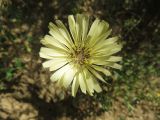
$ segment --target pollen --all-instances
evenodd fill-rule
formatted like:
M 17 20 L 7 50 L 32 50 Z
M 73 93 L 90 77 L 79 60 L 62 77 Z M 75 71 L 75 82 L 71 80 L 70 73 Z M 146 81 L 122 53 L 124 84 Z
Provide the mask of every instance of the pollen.
M 78 64 L 81 65 L 85 65 L 89 59 L 90 56 L 89 51 L 87 51 L 83 48 L 79 49 L 77 49 L 72 53 L 71 54 L 72 62 L 73 62 L 78 65 Z

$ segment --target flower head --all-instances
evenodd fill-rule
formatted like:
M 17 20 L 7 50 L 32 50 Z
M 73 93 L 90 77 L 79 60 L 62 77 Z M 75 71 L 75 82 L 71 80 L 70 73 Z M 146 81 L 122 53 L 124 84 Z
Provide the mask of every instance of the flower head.
M 50 71 L 54 71 L 50 79 L 53 81 L 58 81 L 58 83 L 66 88 L 72 83 L 72 95 L 75 96 L 79 87 L 84 94 L 89 93 L 89 95 L 93 95 L 94 91 L 101 92 L 101 88 L 98 81 L 106 82 L 103 76 L 111 76 L 111 73 L 108 68 L 120 69 L 122 67 L 115 62 L 121 61 L 121 57 L 117 56 L 114 56 L 114 54 L 120 51 L 122 47 L 121 45 L 117 43 L 118 37 L 114 37 L 108 38 L 111 32 L 111 30 L 108 23 L 104 21 L 101 21 L 97 18 L 90 26 L 89 21 L 89 17 L 85 15 L 81 14 L 77 14 L 76 16 L 70 15 L 68 18 L 69 28 L 69 32 L 66 27 L 60 20 L 56 20 L 56 24 L 50 23 L 49 26 L 50 31 L 49 32 L 50 35 L 46 35 L 40 42 L 45 46 L 40 49 L 40 57 L 47 59 L 43 64 L 43 68 L 49 68 Z

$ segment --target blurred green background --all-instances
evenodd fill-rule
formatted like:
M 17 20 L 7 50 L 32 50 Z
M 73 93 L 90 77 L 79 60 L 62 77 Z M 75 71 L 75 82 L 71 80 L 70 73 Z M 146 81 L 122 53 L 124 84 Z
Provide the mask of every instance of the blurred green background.
M 160 120 L 160 6 L 159 8 L 160 2 L 157 0 L 29 0 L 0 0 L 0 98 L 0 119 L 5 120 L 65 120 L 76 119 L 80 120 L 84 119 L 91 120 Z M 50 21 L 54 22 L 55 19 L 60 19 L 67 24 L 67 16 L 75 13 L 84 13 L 94 17 L 98 17 L 109 22 L 111 27 L 113 30 L 113 35 L 120 35 L 124 46 L 120 54 L 124 57 L 121 63 L 124 68 L 120 71 L 113 71 L 114 75 L 114 79 L 106 78 L 111 85 L 110 86 L 102 85 L 104 90 L 103 92 L 92 97 L 80 94 L 79 92 L 76 98 L 71 97 L 69 90 L 63 90 L 49 81 L 49 72 L 43 69 L 41 65 L 42 60 L 39 57 L 38 53 L 41 46 L 40 44 L 40 40 L 48 31 L 48 25 Z

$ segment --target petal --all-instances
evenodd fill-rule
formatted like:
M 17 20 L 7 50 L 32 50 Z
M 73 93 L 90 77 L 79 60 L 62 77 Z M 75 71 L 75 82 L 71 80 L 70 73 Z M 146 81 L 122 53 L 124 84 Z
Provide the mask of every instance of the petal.
M 64 51 L 66 51 L 67 53 L 68 49 L 66 46 L 55 39 L 53 39 L 55 38 L 49 35 L 46 35 L 41 41 L 41 43 L 47 47 L 54 49 L 58 49 Z
M 71 65 L 70 67 L 70 64 L 68 64 L 64 66 L 58 70 L 54 73 L 53 73 L 51 77 L 50 76 L 51 81 L 54 81 L 52 82 L 59 80 L 63 77 L 65 72 L 70 69 Z
M 95 45 L 95 43 L 99 42 L 99 41 L 107 38 L 110 33 L 110 31 L 108 31 L 109 25 L 109 24 L 104 21 L 100 22 L 97 18 L 93 23 L 90 30 L 88 34 L 89 40 L 89 46 L 91 46 Z
M 91 64 L 100 65 L 104 65 L 108 64 L 108 62 L 104 60 L 103 61 L 100 59 L 92 59 L 94 58 L 90 59 L 89 63 Z
M 62 57 L 67 56 L 67 53 L 63 52 L 59 50 L 51 49 L 52 48 L 41 47 L 40 52 L 41 53 L 43 53 L 49 56 L 56 56 L 54 57 L 59 56 L 64 56 Z
M 63 29 L 63 33 L 65 38 L 71 43 L 69 44 L 73 44 L 73 41 L 69 33 L 69 32 L 65 26 L 62 22 L 63 21 L 57 20 L 56 21 L 56 22 L 59 28 Z
M 103 91 L 102 90 L 97 80 L 96 79 L 92 79 L 94 84 L 94 90 L 99 93 L 99 92 Z
M 78 38 L 79 44 L 81 41 L 81 45 L 80 43 L 79 46 L 84 46 L 84 41 L 86 38 L 88 33 L 89 21 L 89 17 L 85 15 L 81 14 L 77 14 L 76 17 L 76 28 L 78 36 Z
M 116 41 L 120 38 L 116 36 L 114 37 L 112 37 L 105 40 L 104 43 L 105 46 L 108 45 L 112 44 L 116 42 L 118 42 Z
M 119 45 L 114 46 L 114 48 L 109 50 L 107 54 L 108 56 L 114 54 L 118 52 L 122 49 L 122 45 L 117 44 Z M 104 51 L 106 51 L 105 48 Z
M 104 61 L 97 59 L 92 59 L 91 61 L 90 59 L 90 64 L 93 64 L 102 66 L 111 67 L 117 69 L 121 69 L 122 66 L 116 63 L 112 62 Z
M 111 45 L 104 47 L 106 48 L 100 49 L 102 50 L 92 51 L 90 52 L 91 56 L 109 56 L 118 52 L 122 49 L 122 45 L 116 43 Z
M 63 83 L 64 87 L 67 88 L 71 83 L 75 75 L 75 73 L 76 69 L 75 71 L 73 67 L 69 67 L 71 68 L 69 69 L 65 72 L 64 76 L 63 80 L 64 78 Z
M 60 28 L 59 29 L 59 30 L 61 34 L 64 38 L 66 41 L 65 45 L 70 49 L 72 50 L 73 44 L 71 41 L 72 40 L 69 40 L 68 36 L 64 29 Z
M 94 90 L 97 92 L 101 92 L 102 90 L 98 82 L 92 74 L 86 69 L 86 77 L 87 75 L 86 79 L 87 89 L 88 93 L 92 96 L 94 92 Z
M 44 68 L 50 67 L 56 63 L 59 62 L 64 61 L 68 61 L 66 60 L 65 60 L 62 58 L 63 59 L 59 58 L 54 58 L 50 60 L 48 60 L 42 64 Z
M 75 28 L 76 26 L 77 36 L 77 41 L 79 44 L 80 46 L 81 42 L 82 30 L 82 16 L 79 14 L 77 14 L 76 17 L 76 24 Z
M 69 28 L 74 41 L 75 45 L 77 45 L 77 42 L 78 34 L 76 30 L 76 23 L 73 15 L 69 15 L 68 18 Z
M 116 56 L 111 56 L 105 61 L 114 62 L 118 62 L 122 60 L 122 57 Z
M 81 91 L 86 94 L 86 88 L 85 77 L 83 72 L 84 71 L 80 72 L 78 76 L 78 80 L 79 82 Z
M 70 62 L 67 61 L 58 61 L 53 64 L 51 65 L 50 66 L 49 70 L 52 71 L 54 71 L 60 68 Z
M 107 67 L 111 67 L 116 69 L 120 69 L 121 71 L 122 67 L 122 66 L 116 63 L 109 63 L 109 61 L 106 65 Z
M 86 89 L 89 94 L 89 95 L 93 96 L 93 92 L 94 92 L 93 88 L 94 86 L 93 85 L 91 76 L 92 76 L 90 72 L 89 72 L 85 67 L 83 71 L 85 79 L 83 80 L 85 80 L 86 88 Z
M 72 96 L 74 96 L 75 97 L 79 86 L 79 82 L 77 76 L 75 76 L 72 84 Z
M 88 34 L 88 38 L 90 36 L 91 37 L 95 36 L 96 31 L 97 33 L 97 28 L 99 24 L 100 20 L 98 19 L 96 19 L 92 24 Z
M 92 79 L 90 78 L 91 79 L 87 79 L 86 82 L 87 86 L 87 90 L 89 94 L 89 95 L 93 96 L 94 90 L 94 84 Z
M 107 39 L 103 40 L 102 40 L 96 44 L 95 45 L 93 49 L 95 51 L 99 50 L 100 49 L 106 48 L 110 45 L 115 44 L 115 42 L 120 38 L 118 37 L 114 37 L 110 38 Z
M 90 44 L 91 47 L 96 48 L 96 45 L 97 47 L 98 43 L 102 43 L 102 46 L 104 44 L 104 40 L 109 36 L 112 30 L 111 29 L 102 34 L 96 39 L 93 40 L 95 41 L 93 41 L 91 46 Z
M 86 38 L 88 33 L 89 25 L 89 17 L 84 15 L 82 21 L 82 40 L 83 42 Z
M 101 72 L 107 76 L 111 76 L 110 70 L 109 72 L 107 69 L 106 69 L 102 67 L 94 65 L 91 66 L 96 70 Z
M 57 40 L 61 43 L 65 45 L 69 48 L 71 47 L 69 42 L 67 42 L 69 41 L 65 39 L 67 38 L 65 38 L 63 33 L 62 32 L 63 30 L 58 28 L 55 24 L 51 23 L 49 23 L 49 29 L 50 29 L 49 33 Z
M 100 74 L 95 70 L 91 67 L 87 67 L 90 72 L 97 78 L 102 81 L 106 83 L 106 82 Z
M 46 53 L 39 52 L 39 56 L 42 58 L 49 59 L 53 59 L 55 57 L 44 54 Z
M 101 55 L 92 57 L 92 59 L 100 61 L 109 62 L 118 62 L 122 60 L 122 57 L 116 56 L 99 56 Z

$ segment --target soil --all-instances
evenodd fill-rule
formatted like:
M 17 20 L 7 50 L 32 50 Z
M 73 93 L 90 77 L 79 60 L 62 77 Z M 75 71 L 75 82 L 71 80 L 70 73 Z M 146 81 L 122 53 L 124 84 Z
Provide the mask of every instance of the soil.
M 9 91 L 6 91 L 0 94 L 0 118 L 3 120 L 83 120 L 81 119 L 88 120 L 156 120 L 157 111 L 155 107 L 150 102 L 142 101 L 136 104 L 133 110 L 129 111 L 129 110 L 124 104 L 121 98 L 115 98 L 110 109 L 105 112 L 101 110 L 101 104 L 97 101 L 96 101 L 91 97 L 79 94 L 76 98 L 71 97 L 70 90 L 65 90 L 58 87 L 56 83 L 52 83 L 49 79 L 49 75 L 48 71 L 43 69 L 41 66 L 42 61 L 38 58 L 31 56 L 33 55 L 26 54 L 28 61 L 22 55 L 22 59 L 25 64 L 25 70 L 23 70 L 19 76 L 18 74 L 16 79 L 18 82 L 12 85 Z M 34 72 L 34 74 L 30 73 Z

